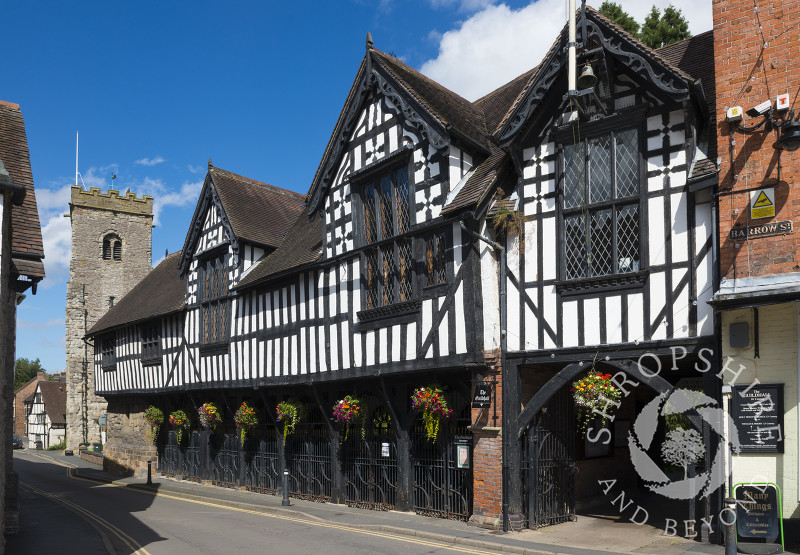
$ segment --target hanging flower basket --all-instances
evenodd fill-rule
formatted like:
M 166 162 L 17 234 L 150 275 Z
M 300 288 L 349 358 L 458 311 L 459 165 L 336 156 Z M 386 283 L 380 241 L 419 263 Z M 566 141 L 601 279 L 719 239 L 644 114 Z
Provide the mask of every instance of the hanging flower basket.
M 189 418 L 186 413 L 182 410 L 176 410 L 170 414 L 169 421 L 171 426 L 176 429 L 177 435 L 177 439 L 179 445 L 182 440 L 182 436 L 184 428 L 188 428 L 190 424 Z
M 278 404 L 276 408 L 276 421 L 284 423 L 283 431 L 284 441 L 285 444 L 287 438 L 294 430 L 301 417 L 302 406 L 298 400 L 294 399 L 291 400 L 283 401 Z
M 434 443 L 437 438 L 441 419 L 452 417 L 453 411 L 448 406 L 443 391 L 439 386 L 433 385 L 416 389 L 411 397 L 413 409 L 422 413 L 427 438 Z
M 234 416 L 235 423 L 240 432 L 240 436 L 241 444 L 244 445 L 246 434 L 249 431 L 258 424 L 258 421 L 255 409 L 247 404 L 248 403 L 244 402 L 237 410 Z
M 157 438 L 160 427 L 164 420 L 164 415 L 162 410 L 152 405 L 147 408 L 144 415 L 151 428 L 151 435 L 154 446 L 157 442 Z
M 214 431 L 218 425 L 222 422 L 220 409 L 213 403 L 207 402 L 200 406 L 197 411 L 201 427 Z
M 336 421 L 340 423 L 344 423 L 345 431 L 343 441 L 347 441 L 350 425 L 359 422 L 362 424 L 362 440 L 366 435 L 366 431 L 364 414 L 366 411 L 362 409 L 361 401 L 353 396 L 348 395 L 333 405 L 333 416 Z
M 571 390 L 578 414 L 578 420 L 582 434 L 585 435 L 589 423 L 596 418 L 600 418 L 604 426 L 607 422 L 606 418 L 594 412 L 596 408 L 600 413 L 610 414 L 615 407 L 611 402 L 618 403 L 621 398 L 621 391 L 611 382 L 611 374 L 605 374 L 592 370 L 586 376 L 573 382 Z

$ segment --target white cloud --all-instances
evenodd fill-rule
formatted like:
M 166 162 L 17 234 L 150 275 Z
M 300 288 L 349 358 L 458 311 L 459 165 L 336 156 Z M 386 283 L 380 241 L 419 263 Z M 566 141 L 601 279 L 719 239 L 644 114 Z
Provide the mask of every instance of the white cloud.
M 505 4 L 488 5 L 461 23 L 458 28 L 444 32 L 441 36 L 437 58 L 426 61 L 420 68 L 421 72 L 468 99 L 475 100 L 538 65 L 567 22 L 566 3 L 562 0 L 539 0 L 515 11 Z M 621 0 L 622 7 L 641 23 L 653 4 L 662 10 L 671 3 L 682 11 L 688 22 L 692 33 L 698 34 L 712 28 L 711 0 L 692 1 L 688 0 L 658 0 L 643 3 L 630 0 Z M 481 0 L 430 0 L 433 6 L 479 4 Z M 437 36 L 435 31 L 430 36 Z
M 435 9 L 448 9 L 456 6 L 459 12 L 469 13 L 484 9 L 489 6 L 494 4 L 497 0 L 429 0 L 430 5 Z
M 41 287 L 48 288 L 57 285 L 67 277 L 71 252 L 71 228 L 70 219 L 64 217 L 60 212 L 43 220 L 42 234 L 45 256 L 44 262 L 47 279 L 43 280 Z
M 184 182 L 179 191 L 169 190 L 159 181 L 146 178 L 146 182 L 142 188 L 146 193 L 154 196 L 154 224 L 159 226 L 159 217 L 162 210 L 169 206 L 183 207 L 196 204 L 204 179 L 194 182 Z M 157 182 L 160 187 L 152 189 L 152 193 L 148 189 L 148 185 L 147 181 L 151 181 L 153 187 Z
M 153 166 L 157 165 L 166 161 L 166 159 L 160 156 L 157 156 L 153 158 L 143 158 L 135 161 L 135 164 L 147 166 Z
M 201 173 L 205 171 L 205 168 L 201 166 L 195 166 L 191 164 L 187 166 L 189 171 L 194 174 L 196 174 Z
M 23 319 L 18 319 L 17 324 L 18 328 L 31 329 L 42 331 L 56 327 L 64 327 L 65 323 L 65 318 L 54 318 L 44 322 L 40 322 Z

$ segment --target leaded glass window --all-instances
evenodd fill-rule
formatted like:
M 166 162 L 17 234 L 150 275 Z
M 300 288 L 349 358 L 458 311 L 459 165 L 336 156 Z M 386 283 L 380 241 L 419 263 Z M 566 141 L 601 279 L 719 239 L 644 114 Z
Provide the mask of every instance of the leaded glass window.
M 141 360 L 144 362 L 159 362 L 161 355 L 160 343 L 161 335 L 161 327 L 159 323 L 143 325 L 141 329 L 141 345 L 142 343 Z
M 564 244 L 564 279 L 574 279 L 637 271 L 641 268 L 640 248 L 639 132 L 634 128 L 584 140 L 563 146 L 563 218 L 565 237 Z
M 102 337 L 100 343 L 101 367 L 105 370 L 114 370 L 116 365 L 115 354 L 115 338 L 113 334 Z
M 414 297 L 413 262 L 412 239 L 402 236 L 410 230 L 412 221 L 410 191 L 407 166 L 402 166 L 385 173 L 377 175 L 364 184 L 361 190 L 363 218 L 361 222 L 363 243 L 366 247 L 364 255 L 364 279 L 366 308 L 375 308 L 409 300 Z
M 446 282 L 446 258 L 445 254 L 446 250 L 445 237 L 445 233 L 436 233 L 427 238 L 425 248 L 425 253 L 426 285 L 431 286 L 441 284 Z
M 229 340 L 230 317 L 230 300 L 228 296 L 229 287 L 227 266 L 224 255 L 201 261 L 198 270 L 200 284 L 199 295 L 201 306 L 201 343 L 207 345 L 225 343 Z

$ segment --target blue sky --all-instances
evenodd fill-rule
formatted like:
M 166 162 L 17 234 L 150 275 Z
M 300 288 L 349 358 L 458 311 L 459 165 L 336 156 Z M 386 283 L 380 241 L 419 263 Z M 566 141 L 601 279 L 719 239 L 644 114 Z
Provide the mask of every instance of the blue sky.
M 376 48 L 391 53 L 472 101 L 537 64 L 566 20 L 566 0 L 494 2 L 490 0 L 348 0 L 336 2 L 43 2 L 10 2 L 3 6 L 5 52 L 0 83 L 0 100 L 18 103 L 24 115 L 44 237 L 47 276 L 35 296 L 29 295 L 18 310 L 17 357 L 40 358 L 48 372 L 65 368 L 64 321 L 70 245 L 68 210 L 69 188 L 75 181 L 75 132 L 80 131 L 79 169 L 86 187 L 111 188 L 111 174 L 117 175 L 114 188 L 155 196 L 156 227 L 153 231 L 153 263 L 181 248 L 210 157 L 216 166 L 287 189 L 306 193 L 364 53 L 366 31 L 371 31 Z M 711 1 L 676 0 L 696 34 L 711 28 Z M 653 3 L 624 0 L 619 3 L 640 22 Z

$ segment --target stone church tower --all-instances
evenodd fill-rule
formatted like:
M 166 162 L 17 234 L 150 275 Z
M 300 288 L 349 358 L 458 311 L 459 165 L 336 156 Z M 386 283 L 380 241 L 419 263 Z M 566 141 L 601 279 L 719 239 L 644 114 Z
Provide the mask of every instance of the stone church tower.
M 67 448 L 77 449 L 81 442 L 98 442 L 101 438 L 98 419 L 106 410 L 107 403 L 102 397 L 95 396 L 95 383 L 93 366 L 94 346 L 83 340 L 86 333 L 113 304 L 133 288 L 151 269 L 151 245 L 153 221 L 153 198 L 147 195 L 139 200 L 133 192 L 123 196 L 113 190 L 103 193 L 95 187 L 86 192 L 81 186 L 73 186 L 71 192 L 70 214 L 72 233 L 72 251 L 66 305 L 67 436 Z

